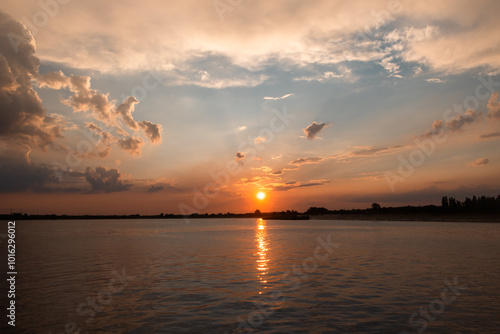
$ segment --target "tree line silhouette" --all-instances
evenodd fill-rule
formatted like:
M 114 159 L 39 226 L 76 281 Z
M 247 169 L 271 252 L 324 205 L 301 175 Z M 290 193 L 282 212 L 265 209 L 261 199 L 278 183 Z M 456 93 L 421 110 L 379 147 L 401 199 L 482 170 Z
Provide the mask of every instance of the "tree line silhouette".
M 332 214 L 419 214 L 437 214 L 460 213 L 491 214 L 500 213 L 500 194 L 496 197 L 480 196 L 466 197 L 463 202 L 453 197 L 443 196 L 441 202 L 441 206 L 434 205 L 416 206 L 388 207 L 383 207 L 378 203 L 372 203 L 370 208 L 366 209 L 338 210 L 329 210 L 323 207 L 310 207 L 304 214 L 312 216 L 318 216 Z
M 500 194 L 496 198 L 494 197 L 483 196 L 479 197 L 474 196 L 471 198 L 465 197 L 467 198 L 463 201 L 458 200 L 453 197 L 448 198 L 447 196 L 442 197 L 441 206 L 446 209 L 453 211 L 453 210 L 458 211 L 500 211 Z

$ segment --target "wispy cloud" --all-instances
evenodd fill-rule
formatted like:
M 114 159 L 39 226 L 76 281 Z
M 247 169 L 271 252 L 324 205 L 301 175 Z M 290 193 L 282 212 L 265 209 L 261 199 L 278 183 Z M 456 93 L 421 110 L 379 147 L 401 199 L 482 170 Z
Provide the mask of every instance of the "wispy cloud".
M 348 153 L 348 155 L 352 157 L 371 156 L 376 156 L 395 153 L 396 152 L 404 148 L 404 146 L 398 145 L 392 147 L 370 146 L 361 146 L 353 147 L 356 149 Z
M 448 81 L 446 80 L 445 80 L 438 78 L 430 78 L 425 80 L 428 82 L 435 83 L 444 83 Z
M 480 135 L 479 138 L 486 139 L 494 138 L 499 137 L 500 137 L 500 132 L 492 132 L 494 133 L 489 133 Z
M 262 99 L 266 100 L 281 100 L 285 99 L 294 95 L 293 93 L 289 93 L 291 94 L 287 94 L 280 97 L 269 97 L 267 96 Z
M 312 82 L 314 81 L 319 82 L 323 82 L 334 79 L 342 79 L 349 82 L 355 82 L 357 79 L 353 74 L 351 69 L 346 66 L 339 66 L 338 71 L 326 71 L 320 74 L 316 74 L 294 78 L 294 81 L 303 81 Z
M 483 166 L 487 165 L 490 161 L 488 158 L 481 158 L 476 160 L 472 162 L 470 162 L 469 161 L 468 166 L 475 167 Z
M 294 189 L 308 187 L 320 186 L 325 185 L 331 182 L 330 180 L 311 180 L 313 181 L 301 182 L 296 182 L 278 183 L 274 183 L 266 185 L 266 187 L 273 189 L 275 191 L 288 191 Z
M 317 163 L 323 159 L 322 157 L 310 157 L 308 158 L 300 158 L 290 162 L 290 165 L 297 165 L 308 164 Z
M 269 179 L 269 177 L 259 176 L 254 176 L 256 177 L 248 178 L 241 178 L 239 182 L 239 184 L 245 184 L 256 183 Z

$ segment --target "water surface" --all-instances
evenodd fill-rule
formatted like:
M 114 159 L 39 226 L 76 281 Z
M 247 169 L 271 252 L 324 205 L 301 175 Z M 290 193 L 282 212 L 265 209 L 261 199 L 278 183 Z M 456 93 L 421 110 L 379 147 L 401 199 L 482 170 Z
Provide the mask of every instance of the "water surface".
M 249 219 L 199 219 L 187 224 L 181 220 L 18 221 L 17 226 L 18 287 L 17 300 L 17 333 L 65 333 L 80 329 L 81 333 L 231 333 L 255 331 L 261 333 L 385 333 L 416 332 L 423 329 L 428 333 L 500 333 L 500 327 L 500 225 L 479 223 L 336 221 L 284 221 Z M 458 293 L 452 302 L 443 302 L 441 293 L 446 286 L 445 280 L 450 284 L 459 284 Z M 324 246 L 329 237 L 334 246 Z M 449 290 L 445 297 L 452 300 Z

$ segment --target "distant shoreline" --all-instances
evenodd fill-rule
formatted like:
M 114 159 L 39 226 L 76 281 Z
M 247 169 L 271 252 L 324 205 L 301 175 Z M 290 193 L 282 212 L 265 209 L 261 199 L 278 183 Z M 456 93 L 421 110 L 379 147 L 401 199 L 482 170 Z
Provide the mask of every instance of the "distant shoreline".
M 371 221 L 401 221 L 414 222 L 418 221 L 425 222 L 459 222 L 500 223 L 500 215 L 491 213 L 410 213 L 406 214 L 402 213 L 332 213 L 330 214 L 315 215 L 295 214 L 278 214 L 274 215 L 266 214 L 257 215 L 253 214 L 229 214 L 211 216 L 201 215 L 187 217 L 180 215 L 109 215 L 4 215 L 0 215 L 0 220 L 15 220 L 19 221 L 38 220 L 115 220 L 120 219 L 124 220 L 133 219 L 135 220 L 140 219 L 144 220 L 157 219 L 165 220 L 174 219 L 245 219 L 284 220 L 348 220 Z
M 477 222 L 500 223 L 500 216 L 493 214 L 458 214 L 454 213 L 446 214 L 390 214 L 378 213 L 358 213 L 354 214 L 336 214 L 314 215 L 309 216 L 311 220 L 352 220 L 375 221 L 422 221 L 429 222 L 433 221 L 438 222 Z

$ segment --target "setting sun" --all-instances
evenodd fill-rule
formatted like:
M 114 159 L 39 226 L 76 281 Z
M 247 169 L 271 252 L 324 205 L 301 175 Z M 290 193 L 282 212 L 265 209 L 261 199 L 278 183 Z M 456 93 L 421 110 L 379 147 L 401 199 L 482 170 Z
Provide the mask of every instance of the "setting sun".
M 257 198 L 261 200 L 263 200 L 266 196 L 267 195 L 263 192 L 258 192 L 257 194 Z

